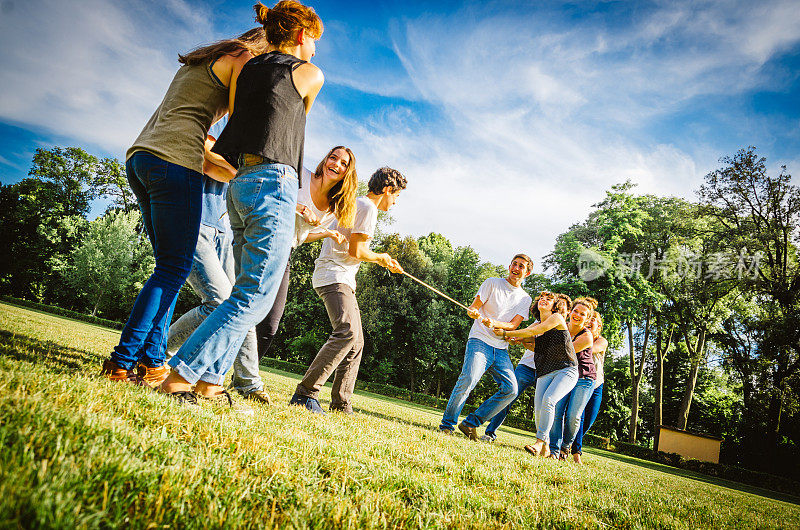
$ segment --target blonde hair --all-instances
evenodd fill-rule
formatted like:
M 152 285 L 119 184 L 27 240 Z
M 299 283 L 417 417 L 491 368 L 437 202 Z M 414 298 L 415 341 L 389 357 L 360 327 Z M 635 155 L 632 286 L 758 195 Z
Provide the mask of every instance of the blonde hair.
M 355 203 L 358 184 L 355 155 L 350 149 L 344 146 L 336 146 L 331 149 L 319 163 L 314 174 L 315 178 L 321 177 L 326 162 L 333 152 L 339 149 L 345 150 L 349 156 L 349 160 L 343 178 L 332 187 L 328 192 L 327 198 L 329 203 L 329 211 L 333 212 L 340 226 L 344 228 L 348 228 L 352 227 L 355 216 Z
M 308 35 L 315 39 L 320 39 L 324 29 L 322 21 L 313 9 L 293 0 L 281 0 L 271 9 L 259 2 L 252 7 L 256 14 L 255 21 L 263 25 L 268 43 L 277 47 L 281 47 L 292 44 L 301 30 L 305 30 Z
M 587 317 L 587 321 L 591 319 L 595 313 L 598 304 L 597 300 L 591 297 L 586 296 L 582 296 L 574 300 L 572 307 L 573 308 L 578 305 L 584 305 L 588 310 L 589 308 L 589 313 Z

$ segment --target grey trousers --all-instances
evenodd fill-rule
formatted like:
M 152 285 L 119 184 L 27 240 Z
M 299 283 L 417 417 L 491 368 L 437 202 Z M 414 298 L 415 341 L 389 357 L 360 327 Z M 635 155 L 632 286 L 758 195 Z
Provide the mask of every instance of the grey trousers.
M 364 340 L 360 312 L 355 294 L 352 288 L 346 284 L 336 283 L 314 289 L 325 304 L 333 331 L 312 362 L 300 383 L 296 386 L 296 394 L 318 400 L 319 391 L 331 374 L 335 372 L 332 391 L 331 410 L 352 411 L 350 401 L 354 388 L 363 352 Z

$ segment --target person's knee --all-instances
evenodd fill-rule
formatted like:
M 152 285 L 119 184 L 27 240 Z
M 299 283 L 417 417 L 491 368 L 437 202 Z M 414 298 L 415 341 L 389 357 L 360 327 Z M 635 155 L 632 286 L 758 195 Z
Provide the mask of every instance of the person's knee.
M 516 381 L 508 381 L 501 384 L 500 388 L 500 392 L 506 397 L 515 397 L 519 391 L 519 387 Z

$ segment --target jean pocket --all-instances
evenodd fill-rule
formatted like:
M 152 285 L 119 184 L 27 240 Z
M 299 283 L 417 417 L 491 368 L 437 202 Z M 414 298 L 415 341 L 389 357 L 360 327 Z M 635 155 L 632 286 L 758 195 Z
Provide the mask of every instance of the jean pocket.
M 151 164 L 147 169 L 146 174 L 146 184 L 150 189 L 155 185 L 161 184 L 165 182 L 167 178 L 168 162 L 158 161 L 162 163 Z
M 252 178 L 240 177 L 231 181 L 228 193 L 230 194 L 231 202 L 240 216 L 246 216 L 254 209 L 260 195 L 264 180 L 260 178 Z

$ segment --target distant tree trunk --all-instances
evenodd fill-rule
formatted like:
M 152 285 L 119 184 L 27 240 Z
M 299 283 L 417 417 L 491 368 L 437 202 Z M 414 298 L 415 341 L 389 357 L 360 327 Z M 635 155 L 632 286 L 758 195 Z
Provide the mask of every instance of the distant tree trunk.
M 631 391 L 631 412 L 629 428 L 629 443 L 635 443 L 637 435 L 638 416 L 639 408 L 639 392 L 643 369 L 648 343 L 650 331 L 650 324 L 652 313 L 652 309 L 648 307 L 645 322 L 645 329 L 644 338 L 640 355 L 638 369 L 636 365 L 635 348 L 631 321 L 627 322 L 628 337 L 629 343 L 629 366 L 632 386 Z
M 662 330 L 660 326 L 660 319 L 657 317 L 656 358 L 656 364 L 654 378 L 655 397 L 654 414 L 654 442 L 653 446 L 654 450 L 658 450 L 660 429 L 663 419 L 663 370 L 666 353 L 669 349 L 672 339 L 674 328 L 670 327 L 669 334 L 662 348 Z
M 691 366 L 680 408 L 678 413 L 677 422 L 677 427 L 685 431 L 688 421 L 688 417 L 699 370 L 699 366 L 704 355 L 705 339 L 705 330 L 701 330 L 693 347 L 687 332 L 685 335 L 685 343 L 689 352 L 691 360 Z

